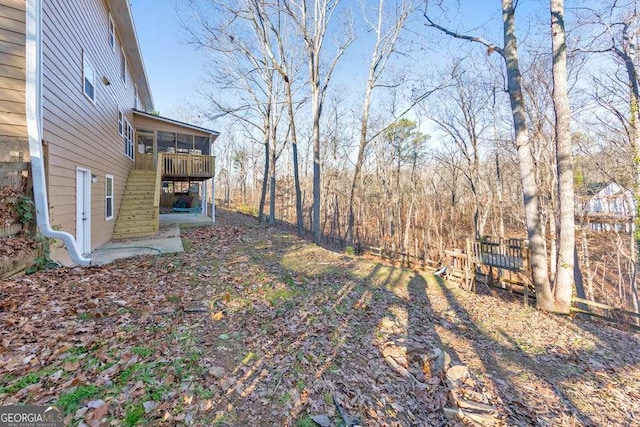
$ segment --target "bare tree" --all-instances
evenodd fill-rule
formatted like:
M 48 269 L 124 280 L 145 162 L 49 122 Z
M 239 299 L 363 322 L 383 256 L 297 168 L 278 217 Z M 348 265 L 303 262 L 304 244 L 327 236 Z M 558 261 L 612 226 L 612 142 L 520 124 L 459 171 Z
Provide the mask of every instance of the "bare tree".
M 320 183 L 321 175 L 320 152 L 320 120 L 327 89 L 336 66 L 348 47 L 355 39 L 351 29 L 347 27 L 343 41 L 338 44 L 334 55 L 328 65 L 323 66 L 327 52 L 323 48 L 329 24 L 340 3 L 338 0 L 282 0 L 285 9 L 292 20 L 306 48 L 309 76 L 312 126 L 313 156 L 313 238 L 315 243 L 320 243 L 321 235 L 320 209 L 321 205 L 321 188 Z
M 221 0 L 208 3 L 208 9 L 199 0 L 191 0 L 188 4 L 190 14 L 183 16 L 182 25 L 190 36 L 190 42 L 203 49 L 210 55 L 216 66 L 210 68 L 203 92 L 210 105 L 205 111 L 207 116 L 212 119 L 228 116 L 240 121 L 254 132 L 261 134 L 265 152 L 264 174 L 259 209 L 259 221 L 264 221 L 264 208 L 270 173 L 270 147 L 273 132 L 272 125 L 276 122 L 274 104 L 276 97 L 273 68 L 268 66 L 268 54 L 265 50 L 265 43 L 260 34 L 252 24 L 254 16 L 246 4 Z
M 353 239 L 354 217 L 353 206 L 356 189 L 359 183 L 366 148 L 370 140 L 368 136 L 369 117 L 373 90 L 377 85 L 386 68 L 388 61 L 396 50 L 397 43 L 409 17 L 414 10 L 413 0 L 396 0 L 395 7 L 390 11 L 385 6 L 385 0 L 379 0 L 376 10 L 375 22 L 369 18 L 363 2 L 363 15 L 369 31 L 373 31 L 376 37 L 371 57 L 368 76 L 365 89 L 362 111 L 358 152 L 351 185 L 348 206 L 349 212 L 347 230 L 347 241 L 351 243 Z
M 507 84 L 515 134 L 515 140 L 520 168 L 521 181 L 525 210 L 525 218 L 531 256 L 531 263 L 533 283 L 536 289 L 536 302 L 539 309 L 550 311 L 556 311 L 554 298 L 551 289 L 548 272 L 548 266 L 543 229 L 539 208 L 538 191 L 535 175 L 536 165 L 531 149 L 525 111 L 526 107 L 522 90 L 521 75 L 518 58 L 518 50 L 515 25 L 515 15 L 517 0 L 502 0 L 502 12 L 504 45 L 500 47 L 480 37 L 467 35 L 450 30 L 435 23 L 429 16 L 426 10 L 424 15 L 427 21 L 427 25 L 453 37 L 482 44 L 491 52 L 495 52 L 502 56 L 505 62 L 507 78 Z
M 631 282 L 630 284 L 634 310 L 640 314 L 640 303 L 637 284 L 638 264 L 640 260 L 640 210 L 637 205 L 640 198 L 640 77 L 638 69 L 640 61 L 640 13 L 636 0 L 610 1 L 604 4 L 600 10 L 591 8 L 583 8 L 582 24 L 588 27 L 595 27 L 595 37 L 591 37 L 586 45 L 581 47 L 581 50 L 593 53 L 610 53 L 624 71 L 626 79 L 626 90 L 628 98 L 628 109 L 626 113 L 611 105 L 606 107 L 621 124 L 624 132 L 623 138 L 628 140 L 632 162 L 631 169 L 633 184 L 633 191 L 636 202 L 635 235 L 631 240 L 632 266 Z M 601 105 L 609 103 L 601 101 Z
M 567 51 L 564 18 L 564 0 L 550 0 L 551 32 L 553 57 L 552 61 L 553 87 L 553 96 L 555 117 L 556 159 L 558 181 L 559 213 L 559 232 L 558 255 L 555 291 L 555 300 L 556 310 L 565 313 L 570 313 L 572 293 L 574 282 L 575 236 L 575 218 L 572 143 L 570 128 L 571 113 L 569 104 L 567 78 Z
M 274 68 L 280 76 L 284 85 L 285 101 L 287 107 L 289 123 L 288 132 L 291 138 L 292 146 L 294 183 L 296 210 L 296 219 L 298 235 L 302 236 L 304 232 L 302 205 L 302 199 L 299 174 L 298 145 L 297 129 L 295 118 L 296 106 L 293 95 L 293 84 L 301 63 L 297 59 L 298 54 L 296 45 L 287 39 L 286 25 L 283 25 L 283 15 L 280 6 L 270 7 L 270 3 L 259 0 L 251 0 L 250 7 L 252 14 L 252 21 L 256 31 L 270 60 L 270 66 Z
M 239 148 L 234 151 L 232 160 L 234 169 L 238 172 L 238 181 L 240 188 L 242 200 L 246 205 L 247 199 L 247 181 L 249 158 L 247 151 L 243 148 Z
M 492 92 L 485 89 L 483 82 L 472 76 L 478 74 L 476 69 L 469 70 L 462 67 L 458 60 L 453 66 L 448 78 L 453 83 L 452 87 L 441 93 L 439 105 L 432 119 L 446 134 L 463 157 L 464 161 L 460 166 L 460 173 L 466 178 L 473 200 L 473 225 L 475 238 L 479 239 L 483 233 L 484 225 L 488 213 L 487 204 L 491 197 L 486 197 L 483 202 L 483 195 L 487 194 L 486 184 L 482 178 L 481 167 L 481 146 L 484 135 L 490 126 L 489 120 L 482 115 L 487 111 L 483 108 L 491 100 Z

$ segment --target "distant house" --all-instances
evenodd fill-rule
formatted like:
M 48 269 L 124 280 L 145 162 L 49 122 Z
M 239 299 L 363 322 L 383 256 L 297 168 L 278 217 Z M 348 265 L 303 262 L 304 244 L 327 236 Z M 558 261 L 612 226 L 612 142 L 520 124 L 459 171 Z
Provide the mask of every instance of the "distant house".
M 197 201 L 204 194 L 214 175 L 212 144 L 219 134 L 213 131 L 153 114 L 154 106 L 128 0 L 0 0 L 0 162 L 18 158 L 31 163 L 38 227 L 45 236 L 62 240 L 66 249 L 57 249 L 53 254 L 55 259 L 66 264 L 90 264 L 90 252 L 115 237 L 124 238 L 154 234 L 158 227 L 159 209 L 162 201 L 171 205 L 173 199 L 185 194 Z M 200 210 L 207 205 L 199 201 Z
M 632 192 L 628 189 L 615 182 L 599 183 L 589 184 L 587 187 L 586 197 L 581 207 L 582 215 L 586 217 L 591 229 L 596 231 L 607 230 L 611 230 L 613 226 L 618 231 L 630 232 L 632 227 L 636 212 L 636 206 Z

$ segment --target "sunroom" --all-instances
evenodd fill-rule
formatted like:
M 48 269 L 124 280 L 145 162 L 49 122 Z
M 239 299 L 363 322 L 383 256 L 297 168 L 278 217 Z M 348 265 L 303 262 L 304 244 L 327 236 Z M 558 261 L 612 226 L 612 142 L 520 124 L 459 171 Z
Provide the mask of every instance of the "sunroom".
M 211 130 L 134 109 L 136 135 L 136 169 L 158 170 L 161 183 L 159 206 L 161 211 L 188 212 L 200 212 L 207 190 L 207 182 L 215 175 L 215 159 L 212 153 L 212 143 L 218 137 L 219 133 Z

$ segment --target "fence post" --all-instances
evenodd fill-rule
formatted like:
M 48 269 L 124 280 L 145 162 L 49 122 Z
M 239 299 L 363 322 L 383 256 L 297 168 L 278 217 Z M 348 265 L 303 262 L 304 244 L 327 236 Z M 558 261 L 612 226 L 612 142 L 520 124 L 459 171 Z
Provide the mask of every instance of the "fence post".
M 466 237 L 467 268 L 469 275 L 469 289 L 475 292 L 477 291 L 476 286 L 476 269 L 475 258 L 473 255 L 472 245 L 470 239 Z

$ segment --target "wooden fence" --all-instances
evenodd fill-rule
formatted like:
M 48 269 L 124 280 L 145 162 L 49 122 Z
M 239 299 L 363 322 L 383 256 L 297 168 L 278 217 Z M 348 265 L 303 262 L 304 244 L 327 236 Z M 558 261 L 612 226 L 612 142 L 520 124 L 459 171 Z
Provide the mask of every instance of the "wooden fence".
M 530 265 L 528 243 L 527 239 L 501 239 L 486 235 L 482 240 L 473 242 L 467 239 L 465 249 L 444 250 L 444 259 L 437 261 L 421 256 L 404 253 L 383 247 L 379 247 L 358 243 L 353 244 L 355 255 L 367 254 L 394 261 L 400 261 L 414 267 L 421 268 L 431 272 L 437 271 L 442 267 L 447 267 L 447 278 L 453 280 L 469 291 L 476 291 L 476 285 L 480 277 L 485 285 L 505 289 L 524 296 L 524 304 L 535 303 L 535 293 L 532 285 L 521 280 L 516 276 L 503 277 L 501 270 L 513 273 L 521 273 L 530 277 Z M 571 311 L 613 322 L 622 323 L 634 329 L 640 330 L 640 326 L 635 325 L 635 319 L 640 319 L 640 314 L 574 296 Z M 323 235 L 321 241 L 344 250 L 346 246 L 345 240 Z M 492 274 L 495 268 L 498 280 L 493 280 Z M 308 239 L 312 235 L 311 230 L 305 230 Z

